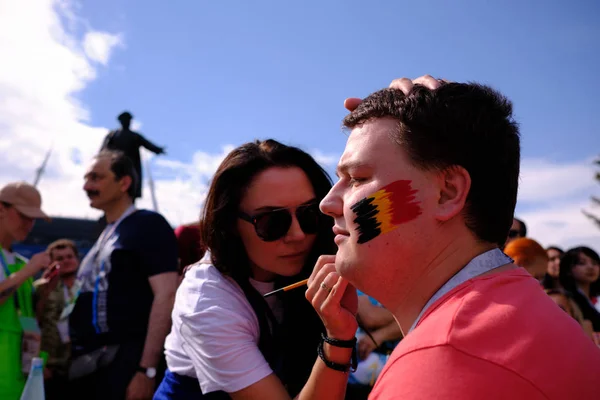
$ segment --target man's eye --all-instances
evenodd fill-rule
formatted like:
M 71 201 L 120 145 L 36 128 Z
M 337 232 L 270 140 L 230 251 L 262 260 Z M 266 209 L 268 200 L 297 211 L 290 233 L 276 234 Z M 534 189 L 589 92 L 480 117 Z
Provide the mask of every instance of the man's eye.
M 350 177 L 349 181 L 349 185 L 352 186 L 356 186 L 360 184 L 366 180 L 367 179 L 363 178 Z

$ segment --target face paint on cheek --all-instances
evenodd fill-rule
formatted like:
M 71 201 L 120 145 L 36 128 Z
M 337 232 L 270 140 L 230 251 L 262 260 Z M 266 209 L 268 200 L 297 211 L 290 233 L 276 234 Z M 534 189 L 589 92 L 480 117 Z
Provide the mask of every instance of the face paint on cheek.
M 408 222 L 414 219 L 421 214 L 421 209 L 418 201 L 415 200 L 416 190 L 412 189 L 410 180 L 398 180 L 387 185 L 378 191 L 354 204 L 351 208 L 357 217 L 354 221 L 357 225 L 357 230 L 359 234 L 358 243 L 365 243 L 380 235 L 391 231 L 397 228 L 400 224 Z

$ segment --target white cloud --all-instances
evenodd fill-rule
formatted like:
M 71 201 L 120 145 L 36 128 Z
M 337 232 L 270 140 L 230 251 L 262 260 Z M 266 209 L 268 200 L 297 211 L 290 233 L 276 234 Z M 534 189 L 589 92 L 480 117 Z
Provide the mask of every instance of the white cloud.
M 579 162 L 563 163 L 553 163 L 546 160 L 534 160 L 523 160 L 522 165 L 521 178 L 516 216 L 525 222 L 528 228 L 528 236 L 538 241 L 544 246 L 557 245 L 567 248 L 582 244 L 594 247 L 600 250 L 600 229 L 589 219 L 583 215 L 582 208 L 600 214 L 599 210 L 592 207 L 590 196 L 597 194 L 600 190 L 598 183 L 594 181 L 595 169 L 590 158 Z
M 84 171 L 87 163 L 98 150 L 107 128 L 91 126 L 88 122 L 88 110 L 74 98 L 88 83 L 96 78 L 97 69 L 107 65 L 114 50 L 122 45 L 122 35 L 89 29 L 88 23 L 77 15 L 77 3 L 64 0 L 0 0 L 0 52 L 2 59 L 0 66 L 0 155 L 0 186 L 15 180 L 33 181 L 36 169 L 42 162 L 48 150 L 52 147 L 52 154 L 38 188 L 42 192 L 44 209 L 52 215 L 95 218 L 100 216 L 99 212 L 90 208 L 82 188 Z M 187 175 L 178 170 L 160 166 L 166 159 L 158 158 L 152 169 L 155 176 L 159 208 L 172 223 L 193 221 L 197 219 L 206 184 L 206 172 L 215 167 L 215 160 L 208 155 L 199 152 L 189 165 L 183 164 L 190 171 Z M 145 186 L 145 196 L 140 205 L 151 207 L 149 192 Z
M 318 149 L 313 149 L 310 153 L 315 160 L 325 168 L 335 168 L 339 160 L 340 156 L 336 154 L 327 154 Z
M 121 35 L 115 35 L 104 32 L 93 31 L 95 32 L 88 32 L 85 36 L 83 42 L 83 48 L 88 58 L 103 65 L 107 64 L 113 50 L 118 46 L 123 46 L 124 44 Z
M 580 245 L 586 245 L 594 248 L 600 251 L 600 228 L 598 227 L 582 213 L 582 209 L 587 209 L 593 211 L 590 207 L 591 202 L 585 200 L 566 203 L 558 203 L 550 207 L 538 209 L 534 211 L 525 212 L 518 215 L 518 217 L 524 220 L 528 228 L 528 236 L 539 242 L 544 246 L 555 245 L 559 245 L 565 249 Z M 595 214 L 600 215 L 597 208 Z
M 138 119 L 133 119 L 131 122 L 131 127 L 130 129 L 137 132 L 138 131 L 140 131 L 142 127 L 142 125 L 141 121 L 137 120 Z
M 564 163 L 553 163 L 547 160 L 539 159 L 524 159 L 521 165 L 521 178 L 519 192 L 519 201 L 525 203 L 547 203 L 577 195 L 584 193 L 589 193 L 598 185 L 593 181 L 594 173 L 594 167 L 591 159 L 578 162 Z

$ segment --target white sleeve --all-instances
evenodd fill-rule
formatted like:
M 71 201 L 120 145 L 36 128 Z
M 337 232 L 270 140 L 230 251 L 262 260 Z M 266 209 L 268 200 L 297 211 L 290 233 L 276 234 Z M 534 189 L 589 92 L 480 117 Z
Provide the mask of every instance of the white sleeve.
M 220 296 L 200 297 L 193 313 L 182 316 L 182 323 L 179 336 L 183 339 L 183 349 L 192 362 L 203 393 L 208 393 L 221 390 L 229 393 L 238 391 L 249 386 L 270 375 L 272 371 L 259 349 L 257 343 L 258 328 L 256 319 L 249 305 L 243 303 L 239 297 L 233 296 L 224 297 L 222 291 Z

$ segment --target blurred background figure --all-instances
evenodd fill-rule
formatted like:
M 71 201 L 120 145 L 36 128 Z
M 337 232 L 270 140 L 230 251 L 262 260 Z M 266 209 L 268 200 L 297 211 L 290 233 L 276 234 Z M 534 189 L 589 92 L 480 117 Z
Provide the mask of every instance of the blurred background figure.
M 74 285 L 79 265 L 79 252 L 74 242 L 67 239 L 59 239 L 48 246 L 47 251 L 52 261 L 60 264 L 59 277 L 38 290 L 38 300 L 36 306 L 36 311 L 42 334 L 41 343 L 41 350 L 46 352 L 48 356 L 44 372 L 46 400 L 64 399 L 67 392 L 67 383 L 69 363 L 71 354 L 68 319 L 68 315 L 63 315 L 63 311 L 73 304 L 77 295 Z
M 358 318 L 362 326 L 357 333 L 358 365 L 356 371 L 350 374 L 346 396 L 346 400 L 353 400 L 366 399 L 393 350 L 403 337 L 400 327 L 394 318 L 391 312 L 384 308 L 378 301 L 358 291 Z
M 175 234 L 178 243 L 179 265 L 179 272 L 182 276 L 185 267 L 190 265 L 200 260 L 204 256 L 205 250 L 201 243 L 200 230 L 201 222 L 178 226 L 175 230 Z
M 571 248 L 561 257 L 560 264 L 560 273 L 559 277 L 561 285 L 572 295 L 575 302 L 581 310 L 585 319 L 590 320 L 593 326 L 594 332 L 600 332 L 600 314 L 598 302 L 598 296 L 600 292 L 600 258 L 595 251 L 587 247 L 582 247 Z
M 20 398 L 25 382 L 24 371 L 28 371 L 29 367 L 23 363 L 23 359 L 31 359 L 39 356 L 39 342 L 28 351 L 22 355 L 22 342 L 26 330 L 39 332 L 33 306 L 33 277 L 51 264 L 50 258 L 46 252 L 35 254 L 29 261 L 12 250 L 12 243 L 25 240 L 32 229 L 36 218 L 49 218 L 41 209 L 42 200 L 40 194 L 36 188 L 24 182 L 16 182 L 5 185 L 0 191 L 0 265 L 0 335 L 0 400 L 16 400 Z
M 528 238 L 521 237 L 510 241 L 505 247 L 504 252 L 515 261 L 515 264 L 526 269 L 528 273 L 541 282 L 544 278 L 546 274 L 548 263 L 548 256 L 545 249 L 536 241 Z
M 564 253 L 564 251 L 558 247 L 554 246 L 549 246 L 546 250 L 548 257 L 548 265 L 546 275 L 543 280 L 543 284 L 544 288 L 549 289 L 558 289 L 562 288 L 559 278 L 560 268 L 560 259 Z
M 523 238 L 527 236 L 527 229 L 526 224 L 521 220 L 513 217 L 513 222 L 508 234 L 505 246 L 511 241 L 519 238 Z
M 562 289 L 546 289 L 545 291 L 554 302 L 577 322 L 591 339 L 595 341 L 598 346 L 599 344 L 597 337 L 594 333 L 591 321 L 584 319 L 582 312 L 575 302 L 572 295 Z
M 131 113 L 126 111 L 117 116 L 121 124 L 121 129 L 113 130 L 105 137 L 100 150 L 115 150 L 122 151 L 126 156 L 130 158 L 133 163 L 137 173 L 138 179 L 136 182 L 136 187 L 134 199 L 142 197 L 142 181 L 143 183 L 141 162 L 139 148 L 144 147 L 152 152 L 156 154 L 165 154 L 164 148 L 156 145 L 148 140 L 140 134 L 131 130 L 130 125 L 133 118 Z

